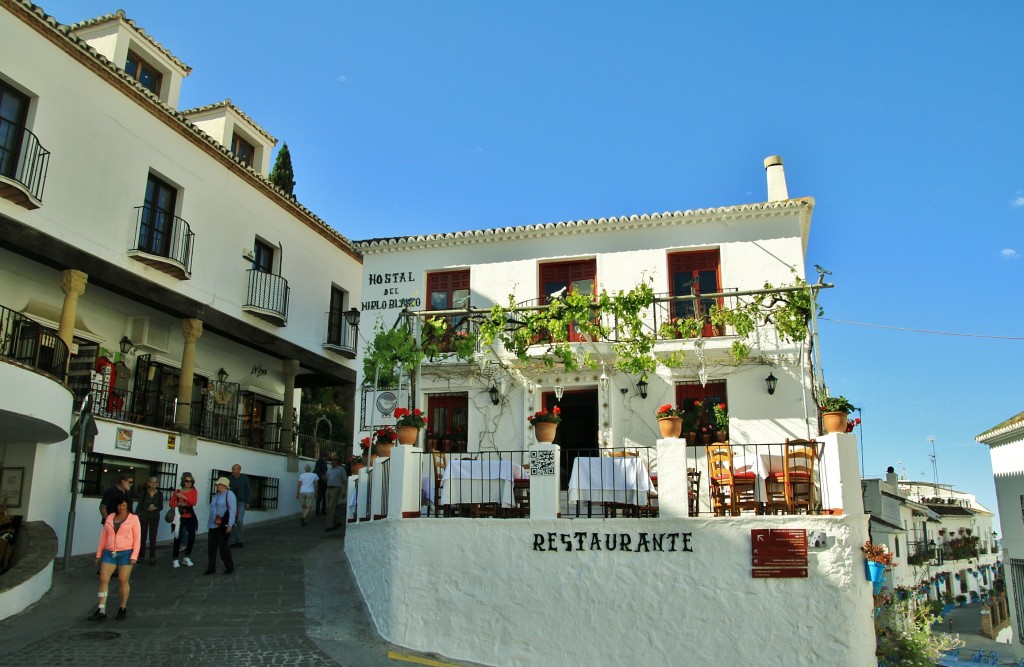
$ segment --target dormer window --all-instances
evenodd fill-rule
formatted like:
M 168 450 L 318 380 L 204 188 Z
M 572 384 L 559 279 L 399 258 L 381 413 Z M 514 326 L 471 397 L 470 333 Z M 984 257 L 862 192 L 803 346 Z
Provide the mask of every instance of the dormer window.
M 231 151 L 239 161 L 248 166 L 254 166 L 255 151 L 255 147 L 235 132 L 232 137 L 231 147 Z
M 129 49 L 125 65 L 125 71 L 132 77 L 138 81 L 146 88 L 155 94 L 159 95 L 162 81 L 162 76 L 158 70 L 144 60 L 134 52 Z

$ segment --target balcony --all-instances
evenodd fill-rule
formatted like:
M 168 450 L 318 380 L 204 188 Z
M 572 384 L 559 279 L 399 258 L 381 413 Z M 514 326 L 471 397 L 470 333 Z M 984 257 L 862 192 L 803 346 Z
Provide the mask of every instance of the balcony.
M 22 135 L 15 151 L 0 150 L 0 196 L 28 209 L 36 209 L 42 205 L 42 199 L 50 152 L 44 149 L 35 135 L 27 129 L 21 129 Z M 17 127 L 6 121 L 0 120 L 0 133 L 5 134 L 11 130 L 17 131 Z
M 354 359 L 356 355 L 358 334 L 358 311 L 354 309 L 348 310 L 333 309 L 326 313 L 327 327 L 326 338 L 323 343 L 324 348 L 337 352 L 348 359 Z
M 129 253 L 130 257 L 162 272 L 182 280 L 190 279 L 194 240 L 195 236 L 187 222 L 181 218 L 148 206 L 136 207 L 136 221 L 135 244 Z
M 4 357 L 47 374 L 60 383 L 64 381 L 69 353 L 66 344 L 49 329 L 30 319 L 10 309 L 0 306 L 0 356 Z
M 243 305 L 243 310 L 278 326 L 285 326 L 287 322 L 288 307 L 290 292 L 287 281 L 281 276 L 260 271 L 256 269 L 249 269 L 246 301 Z

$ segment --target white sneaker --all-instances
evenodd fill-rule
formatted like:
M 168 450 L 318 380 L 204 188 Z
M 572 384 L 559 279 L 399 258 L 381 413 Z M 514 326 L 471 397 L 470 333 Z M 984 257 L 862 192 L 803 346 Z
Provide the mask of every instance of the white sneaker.
M 191 567 L 194 565 L 193 561 L 188 557 L 186 557 L 182 559 L 182 561 L 186 566 Z
M 173 560 L 172 561 L 172 568 L 176 569 L 180 568 L 180 565 L 179 560 L 175 559 Z

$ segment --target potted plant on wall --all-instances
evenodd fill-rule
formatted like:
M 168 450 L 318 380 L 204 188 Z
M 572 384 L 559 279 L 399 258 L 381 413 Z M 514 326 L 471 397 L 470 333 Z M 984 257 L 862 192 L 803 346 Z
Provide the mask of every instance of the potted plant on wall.
M 841 396 L 822 396 L 820 402 L 820 406 L 822 425 L 826 433 L 845 433 L 848 421 L 848 414 L 856 409 L 847 398 Z
M 875 594 L 880 593 L 885 580 L 885 572 L 892 569 L 895 565 L 893 559 L 893 555 L 885 544 L 872 544 L 870 540 L 867 540 L 862 547 L 862 551 L 865 555 L 866 559 L 866 573 L 867 579 L 873 583 L 874 590 Z
M 665 404 L 657 407 L 656 414 L 661 434 L 663 438 L 678 438 L 682 430 L 682 411 L 676 408 L 671 404 Z
M 713 412 L 716 430 L 715 435 L 716 442 L 727 442 L 728 438 L 729 417 L 726 403 L 723 402 L 713 405 Z
M 553 442 L 557 427 L 561 420 L 559 407 L 555 406 L 550 412 L 547 410 L 541 410 L 528 417 L 528 421 L 530 425 L 534 430 L 537 441 L 549 443 Z
M 406 408 L 399 407 L 395 409 L 394 415 L 397 419 L 396 424 L 398 442 L 403 445 L 411 445 L 416 442 L 420 429 L 424 428 L 427 422 L 420 409 L 415 408 L 411 411 Z
M 392 447 L 397 435 L 395 430 L 389 426 L 383 426 L 375 431 L 374 436 L 376 444 L 375 449 L 377 455 L 383 457 L 389 457 L 391 452 Z

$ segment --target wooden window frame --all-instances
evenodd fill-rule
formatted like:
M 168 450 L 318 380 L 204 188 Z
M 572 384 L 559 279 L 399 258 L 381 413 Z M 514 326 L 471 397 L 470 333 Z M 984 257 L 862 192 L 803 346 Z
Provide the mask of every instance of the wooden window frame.
M 159 96 L 161 92 L 164 73 L 157 68 L 144 58 L 136 51 L 129 49 L 125 63 L 125 70 L 131 77 L 153 93 Z M 155 88 L 148 86 L 143 82 L 142 77 L 145 68 L 153 77 Z M 134 67 L 128 69 L 134 57 Z
M 233 132 L 231 143 L 231 153 L 242 163 L 250 167 L 255 167 L 256 151 L 256 147 L 237 132 Z
M 709 380 L 704 386 L 696 381 L 679 382 L 675 386 L 675 401 L 677 406 L 684 409 L 688 405 L 692 405 L 692 401 L 697 400 L 702 402 L 702 414 L 699 425 L 715 426 L 711 406 L 720 402 L 727 403 L 727 384 L 725 380 Z

